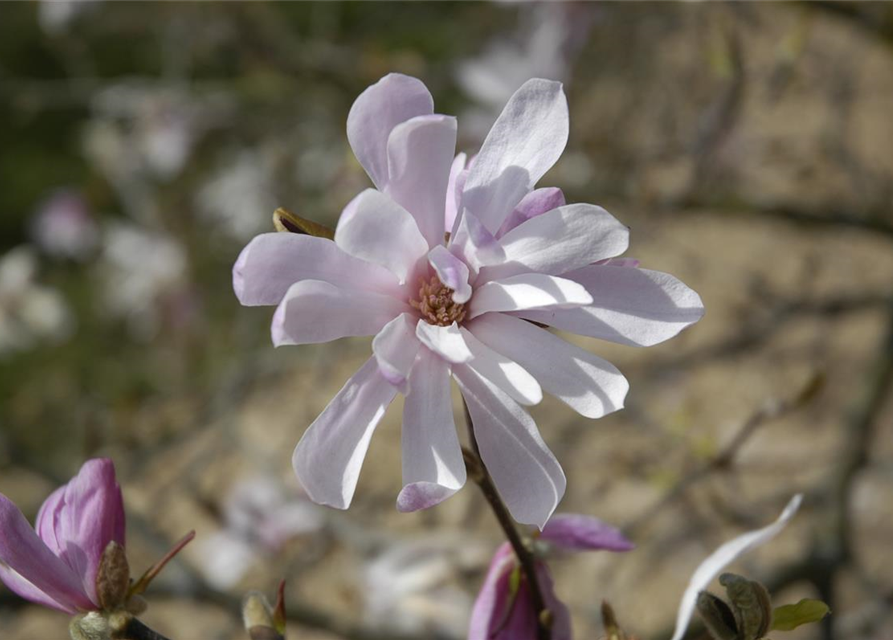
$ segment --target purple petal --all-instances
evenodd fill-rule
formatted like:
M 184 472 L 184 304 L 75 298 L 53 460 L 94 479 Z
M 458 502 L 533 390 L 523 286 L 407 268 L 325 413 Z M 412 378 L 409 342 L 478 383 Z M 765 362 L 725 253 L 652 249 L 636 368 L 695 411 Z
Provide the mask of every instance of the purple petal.
M 53 553 L 58 556 L 64 551 L 63 540 L 57 539 L 56 533 L 60 525 L 60 517 L 65 505 L 64 497 L 66 489 L 66 484 L 55 490 L 44 502 L 38 512 L 35 524 L 35 529 L 38 535 Z
M 554 187 L 547 187 L 533 190 L 525 196 L 508 217 L 496 235 L 500 237 L 529 219 L 565 205 L 566 199 L 561 189 Z
M 491 562 L 483 584 L 474 604 L 471 617 L 468 640 L 491 640 L 491 627 L 495 622 L 499 611 L 503 611 L 508 595 L 508 575 L 516 563 L 514 554 L 509 543 L 503 543 L 498 549 Z
M 634 548 L 633 544 L 623 536 L 618 529 L 596 518 L 584 515 L 572 514 L 557 514 L 551 518 L 542 531 L 540 539 L 551 543 L 564 550 L 575 551 L 606 550 L 618 552 L 628 551 Z
M 19 575 L 21 580 L 5 570 L 1 576 L 9 588 L 27 598 L 42 604 L 58 603 L 58 608 L 72 612 L 77 609 L 90 610 L 97 607 L 83 590 L 81 578 L 43 543 L 17 507 L 5 496 L 0 493 L 0 562 Z M 49 600 L 41 599 L 36 591 L 42 592 Z M 30 583 L 30 588 L 21 579 Z

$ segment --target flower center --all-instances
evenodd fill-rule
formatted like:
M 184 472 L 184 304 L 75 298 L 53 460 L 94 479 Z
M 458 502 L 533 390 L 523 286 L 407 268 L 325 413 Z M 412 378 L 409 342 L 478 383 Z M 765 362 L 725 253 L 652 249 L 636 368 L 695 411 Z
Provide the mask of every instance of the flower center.
M 429 279 L 421 278 L 418 298 L 410 301 L 410 305 L 419 311 L 423 319 L 430 324 L 441 326 L 449 326 L 454 322 L 461 324 L 467 314 L 464 304 L 454 302 L 452 298 L 453 290 L 440 282 L 439 278 L 435 275 Z

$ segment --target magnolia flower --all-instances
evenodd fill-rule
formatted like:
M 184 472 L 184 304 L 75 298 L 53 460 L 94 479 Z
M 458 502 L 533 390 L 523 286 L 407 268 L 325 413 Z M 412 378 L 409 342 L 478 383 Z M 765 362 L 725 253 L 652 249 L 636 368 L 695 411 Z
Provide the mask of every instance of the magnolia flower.
M 495 554 L 473 609 L 468 640 L 534 640 L 537 636 L 537 612 L 533 605 L 529 587 L 509 543 L 504 543 Z M 554 516 L 546 525 L 537 541 L 537 577 L 546 606 L 552 615 L 551 640 L 571 640 L 570 616 L 568 609 L 556 596 L 548 567 L 541 557 L 553 550 L 571 552 L 605 550 L 619 552 L 631 550 L 633 546 L 618 530 L 594 518 L 569 514 Z
M 107 459 L 94 459 L 85 463 L 76 477 L 52 493 L 39 510 L 34 529 L 30 526 L 20 510 L 5 496 L 0 493 L 0 579 L 10 590 L 27 600 L 71 614 L 102 609 L 97 591 L 97 575 L 103 553 L 111 541 L 123 546 L 125 539 L 125 519 L 122 497 L 112 461 Z
M 469 408 L 481 457 L 515 520 L 543 527 L 564 493 L 565 474 L 522 405 L 538 404 L 545 389 L 588 418 L 596 418 L 621 408 L 629 385 L 617 368 L 526 320 L 629 345 L 651 345 L 670 338 L 703 315 L 699 296 L 671 275 L 637 268 L 637 262 L 613 259 L 628 248 L 628 229 L 600 207 L 587 204 L 566 204 L 560 190 L 533 188 L 560 156 L 568 139 L 568 109 L 561 83 L 538 79 L 527 81 L 509 101 L 471 164 L 463 153 L 455 157 L 457 119 L 433 112 L 433 99 L 422 81 L 392 73 L 362 93 L 349 112 L 346 134 L 354 152 L 377 188 L 361 192 L 343 211 L 332 239 L 288 233 L 260 234 L 243 250 L 234 268 L 234 291 L 244 305 L 278 305 L 271 327 L 274 345 L 320 343 L 347 336 L 374 335 L 372 357 L 345 385 L 306 432 L 292 455 L 295 472 L 313 501 L 339 508 L 349 507 L 372 433 L 397 393 L 405 395 L 402 435 L 404 487 L 396 500 L 399 511 L 427 508 L 456 493 L 467 477 L 452 412 L 449 378 L 455 379 Z
M 745 553 L 768 542 L 781 532 L 798 510 L 802 502 L 802 494 L 797 494 L 789 502 L 777 520 L 766 527 L 745 533 L 725 543 L 699 565 L 693 574 L 682 598 L 677 616 L 676 628 L 672 640 L 682 640 L 696 607 L 698 596 L 723 569 Z

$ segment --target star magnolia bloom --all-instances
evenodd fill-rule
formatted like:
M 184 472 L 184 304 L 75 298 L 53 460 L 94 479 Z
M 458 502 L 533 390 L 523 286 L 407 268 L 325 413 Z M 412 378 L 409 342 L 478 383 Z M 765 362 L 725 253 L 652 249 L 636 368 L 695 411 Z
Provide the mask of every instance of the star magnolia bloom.
M 564 494 L 566 476 L 522 405 L 538 404 L 545 389 L 588 418 L 596 418 L 621 408 L 629 385 L 617 368 L 525 320 L 629 345 L 650 345 L 668 339 L 703 316 L 703 307 L 697 294 L 670 275 L 636 268 L 638 262 L 614 259 L 628 248 L 628 229 L 600 207 L 587 204 L 566 205 L 560 189 L 534 189 L 534 185 L 559 158 L 568 138 L 568 106 L 560 83 L 537 79 L 525 83 L 508 102 L 469 168 L 464 153 L 455 157 L 456 118 L 433 114 L 433 98 L 420 80 L 392 73 L 364 91 L 351 108 L 347 125 L 349 143 L 377 188 L 364 191 L 345 207 L 333 239 L 275 232 L 258 236 L 244 249 L 234 268 L 234 289 L 243 305 L 278 305 L 272 328 L 274 345 L 320 343 L 347 336 L 374 335 L 373 356 L 346 384 L 300 440 L 292 464 L 311 499 L 345 509 L 351 501 L 372 433 L 398 391 L 406 396 L 402 433 L 404 486 L 396 504 L 402 512 L 429 507 L 454 494 L 467 478 L 450 404 L 450 376 L 455 379 L 469 407 L 481 455 L 511 513 L 519 522 L 543 526 Z
M 483 586 L 473 607 L 468 640 L 535 640 L 537 636 L 537 612 L 533 606 L 527 581 L 520 577 L 518 563 L 510 545 L 505 542 L 497 551 L 492 561 Z M 539 552 L 554 550 L 571 552 L 605 550 L 619 552 L 631 550 L 633 546 L 618 530 L 594 518 L 571 514 L 554 516 L 546 525 L 537 541 Z M 572 637 L 569 610 L 556 596 L 548 566 L 541 560 L 537 560 L 537 576 L 546 606 L 552 614 L 552 640 L 568 640 Z
M 802 502 L 802 494 L 797 494 L 789 502 L 777 520 L 766 527 L 743 534 L 725 543 L 699 565 L 692 576 L 681 601 L 675 630 L 672 640 L 681 640 L 684 636 L 689 623 L 697 605 L 698 596 L 723 569 L 745 553 L 768 542 L 781 532 L 797 512 Z
M 114 541 L 123 546 L 125 539 L 125 517 L 121 492 L 116 480 L 113 462 L 107 459 L 94 459 L 85 463 L 76 477 L 52 493 L 39 510 L 33 529 L 20 511 L 8 498 L 0 493 L 0 578 L 10 590 L 27 600 L 71 614 L 101 609 L 96 586 L 96 577 L 102 555 L 110 541 Z

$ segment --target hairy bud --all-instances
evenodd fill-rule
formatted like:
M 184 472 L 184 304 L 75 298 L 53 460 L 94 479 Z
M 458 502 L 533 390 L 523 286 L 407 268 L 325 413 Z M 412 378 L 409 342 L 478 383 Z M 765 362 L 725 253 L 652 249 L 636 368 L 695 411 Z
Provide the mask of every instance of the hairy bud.
M 69 626 L 69 632 L 72 640 L 112 640 L 111 629 L 108 620 L 101 614 L 94 611 L 73 618 Z
M 124 548 L 115 541 L 110 541 L 103 552 L 96 577 L 96 589 L 99 602 L 103 610 L 110 611 L 120 608 L 126 602 L 130 581 L 130 571 Z

